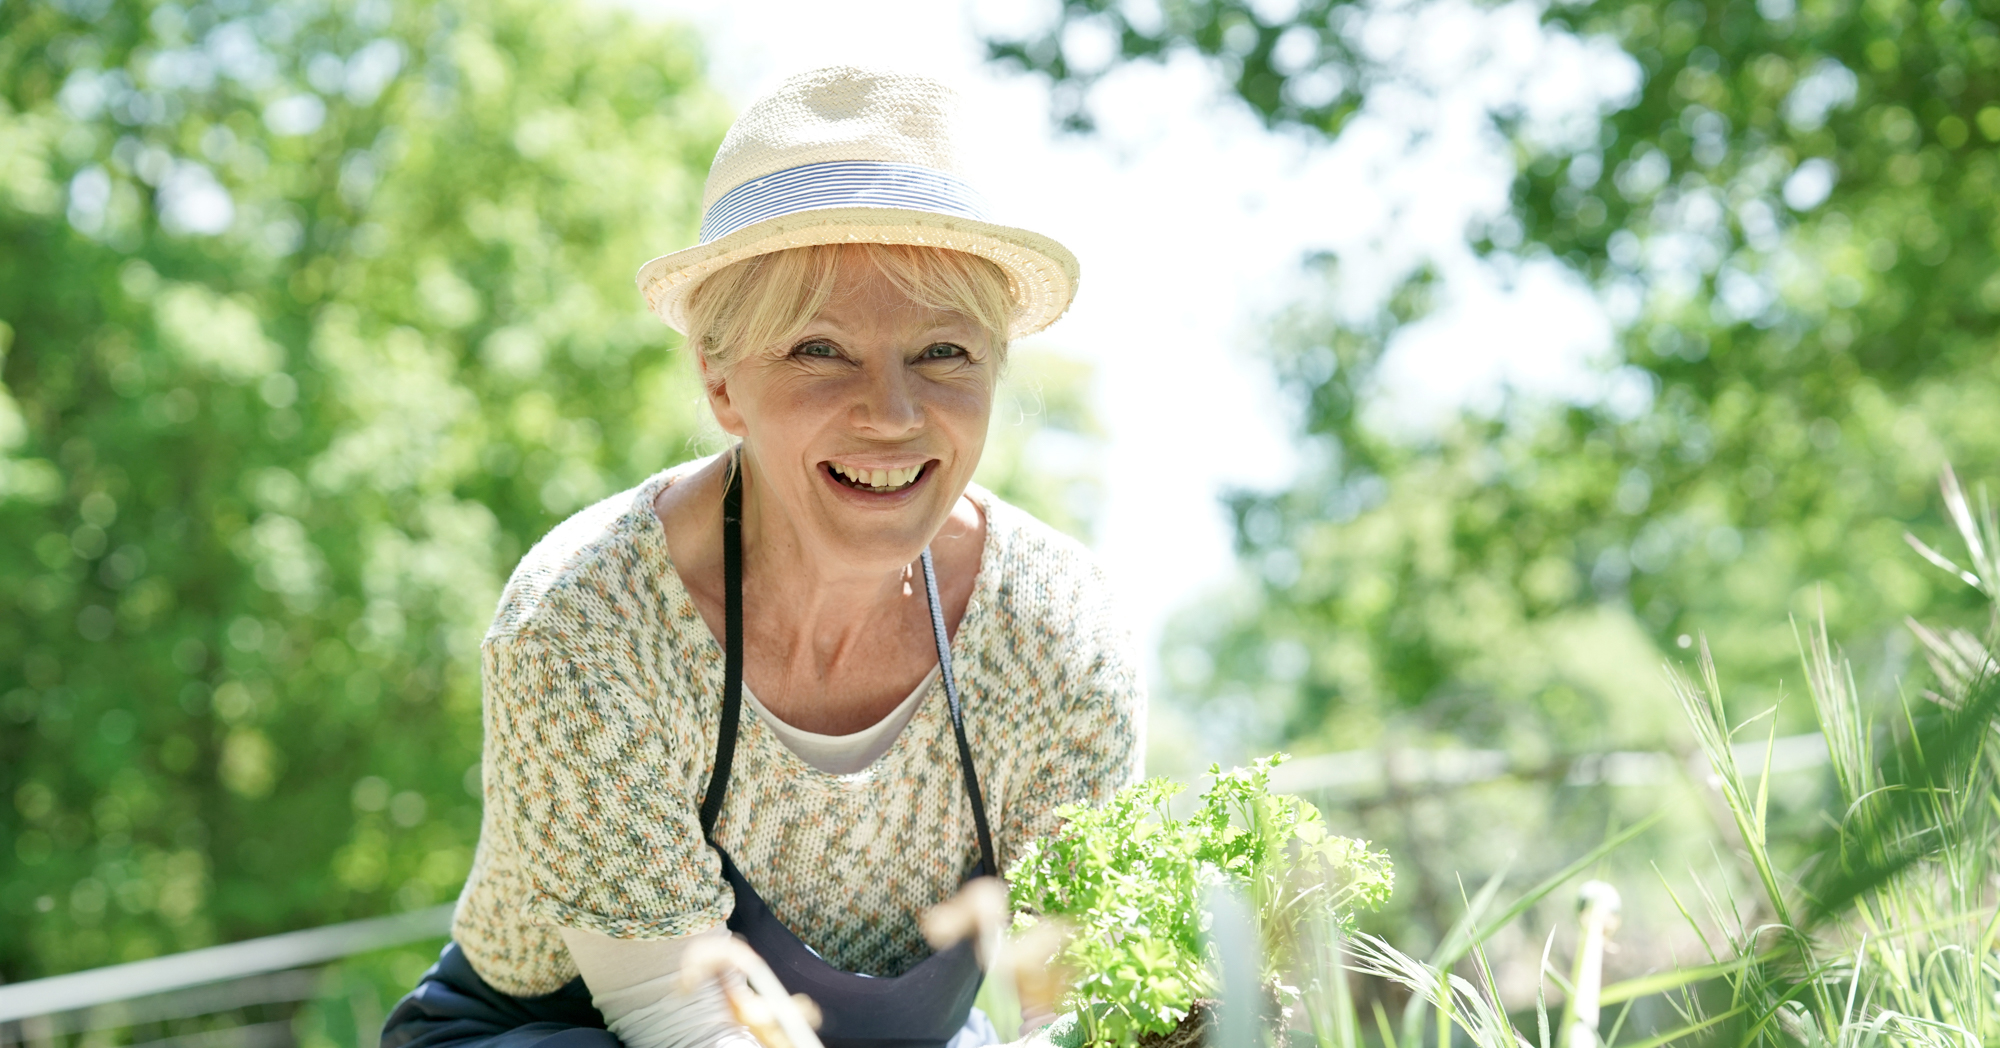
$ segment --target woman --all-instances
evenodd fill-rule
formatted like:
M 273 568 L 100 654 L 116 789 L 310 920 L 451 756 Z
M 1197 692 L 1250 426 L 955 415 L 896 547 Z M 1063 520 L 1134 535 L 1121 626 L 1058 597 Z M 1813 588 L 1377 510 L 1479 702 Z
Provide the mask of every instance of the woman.
M 736 933 L 821 1009 L 828 1046 L 989 1044 L 991 1028 L 970 1007 L 980 976 L 967 946 L 930 953 L 916 919 L 974 874 L 996 872 L 1055 823 L 1059 805 L 1098 802 L 1137 776 L 1143 704 L 1128 638 L 1113 624 L 1104 580 L 1079 546 L 972 485 L 1008 340 L 1052 323 L 1074 295 L 1076 262 L 1058 243 L 990 220 L 964 175 L 951 91 L 923 78 L 836 67 L 797 76 L 744 112 L 722 144 L 708 180 L 700 245 L 648 262 L 638 282 L 654 312 L 689 337 L 715 417 L 740 442 L 728 453 L 665 472 L 570 518 L 535 546 L 514 574 L 484 645 L 486 807 L 479 848 L 444 956 L 387 1022 L 385 1048 L 471 1043 L 652 1048 L 752 1044 L 711 985 L 689 989 L 678 976 L 688 944 Z

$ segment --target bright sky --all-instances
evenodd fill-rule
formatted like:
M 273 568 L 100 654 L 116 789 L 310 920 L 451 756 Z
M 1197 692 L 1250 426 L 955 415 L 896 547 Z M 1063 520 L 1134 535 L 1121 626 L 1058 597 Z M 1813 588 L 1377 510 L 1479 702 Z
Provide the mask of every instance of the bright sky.
M 1003 219 L 1056 236 L 1082 260 L 1082 287 L 1070 314 L 1032 342 L 1094 362 L 1100 415 L 1110 434 L 1098 548 L 1150 653 L 1167 618 L 1231 572 L 1231 536 L 1216 496 L 1229 487 L 1277 487 L 1297 469 L 1289 412 L 1259 354 L 1267 317 L 1309 293 L 1299 263 L 1310 251 L 1340 252 L 1350 301 L 1364 302 L 1419 260 L 1433 259 L 1449 281 L 1444 308 L 1393 349 L 1374 408 L 1386 424 L 1418 429 L 1453 407 L 1494 403 L 1504 385 L 1571 399 L 1602 396 L 1606 380 L 1592 365 L 1608 342 L 1608 321 L 1576 283 L 1552 267 L 1531 265 L 1508 277 L 1474 261 L 1462 245 L 1467 222 L 1500 213 L 1512 170 L 1483 115 L 1493 99 L 1519 99 L 1551 138 L 1589 126 L 1590 99 L 1629 90 L 1630 67 L 1614 49 L 1546 38 L 1526 3 L 1491 9 L 1451 0 L 1419 7 L 1385 4 L 1365 33 L 1371 51 L 1396 56 L 1415 87 L 1387 95 L 1379 112 L 1355 121 L 1336 145 L 1265 131 L 1198 59 L 1132 67 L 1104 81 L 1094 99 L 1101 133 L 1083 139 L 1054 132 L 1044 82 L 984 63 L 979 29 L 1020 31 L 1052 19 L 1054 5 L 1020 0 L 624 0 L 640 10 L 690 22 L 706 39 L 713 81 L 739 108 L 789 74 L 832 63 L 887 65 L 958 83 L 974 118 L 985 130 L 985 190 Z M 1088 60 L 1091 41 L 1076 39 L 1069 57 Z

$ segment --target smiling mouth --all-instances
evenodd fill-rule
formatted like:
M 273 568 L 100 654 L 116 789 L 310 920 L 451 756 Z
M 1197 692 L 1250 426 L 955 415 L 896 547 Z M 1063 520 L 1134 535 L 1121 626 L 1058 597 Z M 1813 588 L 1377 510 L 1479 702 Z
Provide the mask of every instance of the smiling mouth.
M 835 481 L 854 490 L 876 494 L 893 493 L 911 487 L 928 473 L 931 463 L 899 469 L 871 469 L 847 466 L 839 463 L 828 462 L 821 465 Z

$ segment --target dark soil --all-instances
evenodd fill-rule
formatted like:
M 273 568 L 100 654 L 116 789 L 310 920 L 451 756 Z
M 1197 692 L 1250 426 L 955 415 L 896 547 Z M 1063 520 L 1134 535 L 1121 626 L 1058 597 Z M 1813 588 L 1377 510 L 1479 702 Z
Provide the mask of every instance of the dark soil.
M 1138 1044 L 1143 1048 L 1203 1048 L 1215 1023 L 1213 1001 L 1208 999 L 1198 999 L 1189 1013 L 1174 1030 L 1164 1034 L 1146 1034 L 1139 1039 Z
M 1140 1048 L 1208 1048 L 1216 1030 L 1215 999 L 1196 999 L 1190 1012 L 1173 1030 L 1163 1034 L 1147 1034 L 1140 1037 L 1137 1043 Z M 1279 1044 L 1285 1043 L 1283 1031 L 1289 1013 L 1280 1007 L 1274 991 L 1268 985 L 1264 988 L 1269 997 L 1264 1003 L 1263 1016 L 1266 1029 L 1276 1037 Z M 1256 1046 L 1232 1046 L 1214 1046 L 1214 1048 L 1256 1048 Z

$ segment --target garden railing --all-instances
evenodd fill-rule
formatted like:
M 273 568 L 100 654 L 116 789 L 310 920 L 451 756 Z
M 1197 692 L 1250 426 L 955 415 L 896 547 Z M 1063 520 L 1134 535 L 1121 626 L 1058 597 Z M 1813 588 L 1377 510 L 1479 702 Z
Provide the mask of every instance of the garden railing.
M 119 965 L 0 986 L 0 1048 L 56 1046 L 69 1043 L 71 1034 L 83 1034 L 85 1044 L 101 1042 L 116 1030 L 167 1024 L 311 1000 L 319 989 L 319 966 L 351 956 L 448 935 L 452 904 L 412 912 L 297 931 Z M 296 1043 L 287 1018 L 153 1041 L 160 1048 L 282 1048 Z

